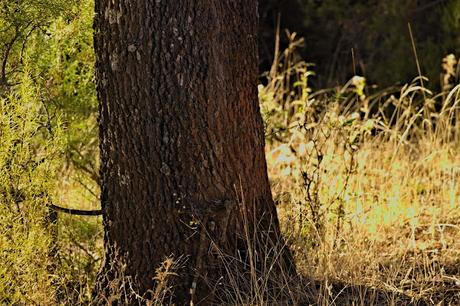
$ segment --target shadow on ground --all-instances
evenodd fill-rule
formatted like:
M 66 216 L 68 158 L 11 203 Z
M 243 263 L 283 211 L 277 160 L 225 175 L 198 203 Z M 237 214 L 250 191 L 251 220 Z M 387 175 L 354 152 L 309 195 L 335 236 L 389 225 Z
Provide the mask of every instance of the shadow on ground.
M 460 306 L 460 286 L 454 284 L 453 286 L 446 284 L 442 289 L 432 293 L 429 298 L 422 298 L 412 297 L 402 292 L 390 289 L 386 290 L 359 285 L 349 284 L 342 282 L 323 282 L 315 281 L 310 284 L 310 295 L 314 297 L 322 296 L 320 300 L 316 300 L 312 302 L 303 303 L 302 305 L 330 305 L 343 306 L 354 305 L 371 306 L 398 305 L 423 306 L 427 305 L 452 306 Z
M 356 306 L 360 305 L 365 306 L 405 305 L 416 306 L 434 305 L 439 306 L 460 306 L 460 261 L 444 267 L 444 272 L 433 280 L 431 284 L 424 289 L 423 287 L 416 287 L 412 283 L 412 287 L 408 287 L 403 290 L 389 287 L 384 289 L 352 284 L 341 281 L 309 281 L 307 286 L 309 291 L 308 295 L 314 298 L 309 302 L 303 303 L 300 305 L 317 305 Z M 417 294 L 408 294 L 411 292 L 417 292 Z

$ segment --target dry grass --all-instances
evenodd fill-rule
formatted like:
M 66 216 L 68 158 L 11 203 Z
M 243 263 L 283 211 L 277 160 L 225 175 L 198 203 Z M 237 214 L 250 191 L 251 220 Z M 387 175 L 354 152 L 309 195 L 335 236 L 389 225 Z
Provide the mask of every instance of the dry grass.
M 394 305 L 406 304 L 397 300 L 397 295 L 404 295 L 414 302 L 437 305 L 460 305 L 460 150 L 458 117 L 460 98 L 460 86 L 450 86 L 448 91 L 435 96 L 421 85 L 420 78 L 400 89 L 380 92 L 370 97 L 365 96 L 364 79 L 355 76 L 345 87 L 310 94 L 305 80 L 309 75 L 304 62 L 292 60 L 293 56 L 288 49 L 269 75 L 269 84 L 260 87 L 262 107 L 266 115 L 268 140 L 267 155 L 269 174 L 284 232 L 295 252 L 299 271 L 308 277 L 321 282 L 314 298 L 319 305 Z M 376 288 L 385 293 L 377 298 L 372 288 Z M 326 285 L 341 281 L 343 286 Z

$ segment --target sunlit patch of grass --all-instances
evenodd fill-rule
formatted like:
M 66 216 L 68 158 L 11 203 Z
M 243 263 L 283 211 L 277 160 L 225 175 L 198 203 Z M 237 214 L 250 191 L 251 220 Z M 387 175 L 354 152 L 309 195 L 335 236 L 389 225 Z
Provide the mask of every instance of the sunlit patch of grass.
M 267 156 L 270 179 L 285 233 L 295 251 L 299 269 L 306 275 L 321 280 L 335 279 L 401 293 L 417 299 L 438 300 L 454 296 L 460 289 L 460 170 L 460 147 L 457 115 L 460 102 L 459 87 L 452 86 L 451 91 L 437 95 L 433 94 L 420 85 L 419 80 L 391 93 L 384 91 L 367 98 L 362 88 L 338 88 L 325 93 L 302 95 L 308 89 L 285 85 L 287 75 L 292 79 L 299 78 L 306 71 L 297 69 L 306 65 L 287 62 L 281 58 L 277 64 L 278 74 L 270 76 L 268 85 L 259 87 L 262 102 L 269 101 L 265 106 L 268 139 Z M 274 94 L 270 91 L 280 88 L 285 91 Z M 282 120 L 273 113 L 286 114 Z M 283 122 L 289 122 L 289 126 L 283 126 Z

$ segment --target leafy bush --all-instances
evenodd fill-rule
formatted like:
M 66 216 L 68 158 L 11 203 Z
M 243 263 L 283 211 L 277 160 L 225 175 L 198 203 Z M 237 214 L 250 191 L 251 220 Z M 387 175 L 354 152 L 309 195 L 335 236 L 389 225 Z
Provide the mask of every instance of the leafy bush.
M 100 233 L 100 220 L 82 220 L 78 223 L 67 222 L 66 218 L 49 209 L 48 204 L 72 205 L 76 203 L 60 203 L 64 198 L 63 187 L 66 181 L 78 179 L 85 182 L 85 187 L 80 186 L 72 188 L 91 189 L 97 197 L 97 165 L 96 98 L 93 77 L 92 22 L 93 1 L 76 1 L 48 0 L 43 1 L 7 1 L 0 4 L 0 110 L 0 303 L 13 304 L 35 304 L 48 305 L 63 299 L 62 293 L 69 285 L 66 275 L 70 275 L 76 264 L 88 265 L 90 255 L 81 258 L 82 250 L 64 253 L 70 248 L 60 246 L 84 245 Z M 86 285 L 94 272 L 93 264 L 82 282 Z M 80 237 L 92 237 L 80 245 Z M 73 264 L 70 270 L 66 262 L 72 262 L 73 257 Z M 64 172 L 66 179 L 61 181 Z

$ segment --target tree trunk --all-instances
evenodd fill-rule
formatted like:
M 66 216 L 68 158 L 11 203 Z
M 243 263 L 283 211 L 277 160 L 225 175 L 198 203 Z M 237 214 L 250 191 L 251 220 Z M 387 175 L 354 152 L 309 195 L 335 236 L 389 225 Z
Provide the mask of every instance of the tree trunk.
M 217 301 L 217 292 L 229 291 L 227 267 L 238 268 L 243 278 L 263 272 L 263 263 L 281 252 L 280 265 L 290 266 L 290 255 L 279 246 L 279 226 L 267 176 L 264 148 L 263 124 L 259 111 L 257 92 L 257 0 L 140 1 L 126 0 L 96 0 L 95 39 L 97 84 L 100 107 L 100 137 L 103 223 L 105 230 L 105 261 L 98 276 L 96 290 L 99 302 L 131 304 L 136 300 L 158 298 L 159 292 L 164 292 L 166 280 L 173 287 L 166 303 L 181 305 L 200 302 L 207 304 Z M 168 266 L 165 260 L 169 255 L 182 263 L 174 275 L 170 274 L 167 280 L 161 279 L 159 268 Z

